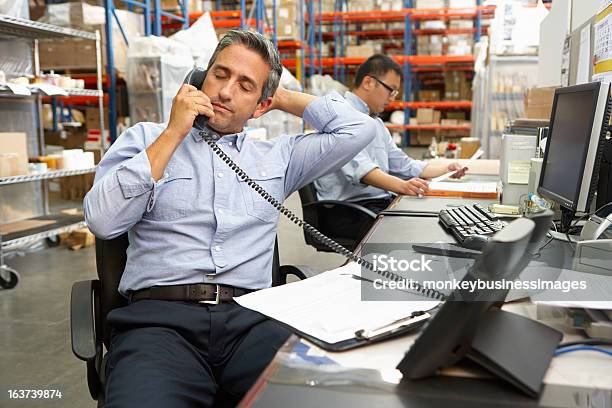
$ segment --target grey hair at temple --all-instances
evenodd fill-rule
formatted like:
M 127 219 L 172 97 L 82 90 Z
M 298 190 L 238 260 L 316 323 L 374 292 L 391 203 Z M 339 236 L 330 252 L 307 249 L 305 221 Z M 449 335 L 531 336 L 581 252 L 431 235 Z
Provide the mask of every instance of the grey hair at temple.
M 245 30 L 231 30 L 221 39 L 209 61 L 208 68 L 209 70 L 214 63 L 218 54 L 225 48 L 231 45 L 242 45 L 258 53 L 270 67 L 270 72 L 268 78 L 263 87 L 262 94 L 258 102 L 260 102 L 274 95 L 279 84 L 282 73 L 282 66 L 280 57 L 272 42 L 267 39 L 261 33 Z

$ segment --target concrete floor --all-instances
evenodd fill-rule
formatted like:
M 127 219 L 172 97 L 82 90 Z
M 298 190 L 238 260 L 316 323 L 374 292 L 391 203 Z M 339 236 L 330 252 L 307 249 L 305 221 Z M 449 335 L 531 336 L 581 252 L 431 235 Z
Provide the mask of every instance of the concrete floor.
M 64 247 L 44 250 L 8 260 L 7 264 L 18 270 L 21 276 L 18 286 L 11 290 L 0 290 L 1 351 L 0 363 L 0 407 L 95 407 L 95 403 L 90 397 L 87 389 L 84 363 L 75 358 L 71 351 L 69 319 L 70 289 L 74 281 L 96 278 L 94 248 L 88 248 L 78 251 L 72 251 Z M 308 265 L 319 271 L 330 269 L 341 265 L 344 261 L 342 256 L 328 253 L 318 253 L 310 247 L 305 245 L 302 231 L 282 216 L 279 227 L 279 243 L 281 264 L 297 264 Z M 8 400 L 9 389 L 55 389 L 62 392 L 62 400 Z M 293 194 L 284 204 L 301 217 L 301 209 L 298 194 Z

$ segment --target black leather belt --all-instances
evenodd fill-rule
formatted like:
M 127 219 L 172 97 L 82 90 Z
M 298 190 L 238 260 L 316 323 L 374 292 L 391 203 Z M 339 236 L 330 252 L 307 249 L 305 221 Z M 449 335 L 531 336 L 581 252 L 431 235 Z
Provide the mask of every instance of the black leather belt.
M 214 304 L 231 301 L 234 298 L 252 292 L 252 290 L 243 289 L 230 286 L 214 284 L 192 284 L 165 286 L 157 286 L 136 291 L 131 294 L 130 301 L 133 302 L 146 299 L 156 300 L 181 301 Z

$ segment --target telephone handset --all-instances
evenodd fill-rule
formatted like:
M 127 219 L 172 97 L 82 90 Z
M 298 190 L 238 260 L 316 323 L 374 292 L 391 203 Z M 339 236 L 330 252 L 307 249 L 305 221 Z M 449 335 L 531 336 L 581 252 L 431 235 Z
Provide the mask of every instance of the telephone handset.
M 197 67 L 189 72 L 183 82 L 191 85 L 195 87 L 201 91 L 207 72 L 204 68 Z M 204 115 L 198 115 L 194 121 L 194 125 L 197 129 L 201 130 L 205 128 L 209 118 Z
M 323 234 L 315 228 L 298 217 L 285 207 L 253 180 L 218 146 L 213 138 L 209 136 L 204 136 L 204 140 L 218 157 L 228 165 L 238 176 L 245 183 L 295 224 L 302 228 L 309 234 L 339 254 L 354 262 L 383 277 L 395 281 L 400 281 L 404 279 L 402 276 L 386 271 L 379 271 L 375 269 L 373 264 L 347 249 L 340 244 Z M 195 68 L 185 78 L 184 82 L 201 89 L 207 72 L 202 68 Z M 438 300 L 445 300 L 446 296 L 442 293 L 432 289 L 425 288 L 420 285 L 415 283 L 413 287 L 420 294 Z M 194 121 L 194 127 L 201 130 L 207 125 L 208 117 L 199 114 Z

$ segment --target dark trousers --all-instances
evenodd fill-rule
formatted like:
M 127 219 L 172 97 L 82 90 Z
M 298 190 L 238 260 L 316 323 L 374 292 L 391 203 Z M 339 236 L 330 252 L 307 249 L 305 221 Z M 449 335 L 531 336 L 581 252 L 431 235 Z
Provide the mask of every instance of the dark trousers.
M 370 219 L 363 216 L 352 211 L 344 211 L 341 213 L 334 213 L 333 217 L 326 218 L 324 222 L 328 231 L 333 232 L 333 236 L 355 239 L 359 242 L 369 230 L 373 224 L 375 220 Z M 392 198 L 385 198 L 381 199 L 374 199 L 358 201 L 353 203 L 363 206 L 377 214 L 387 208 L 392 201 Z
M 273 321 L 258 313 L 242 307 L 233 302 L 216 305 L 201 305 L 192 303 L 149 300 L 142 300 L 110 312 L 107 319 L 114 329 L 107 361 L 106 408 L 133 407 L 229 407 L 235 406 L 249 389 L 289 336 L 290 332 Z

